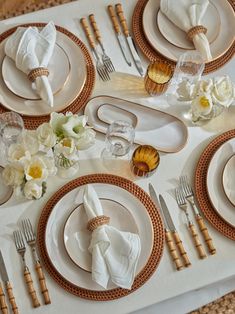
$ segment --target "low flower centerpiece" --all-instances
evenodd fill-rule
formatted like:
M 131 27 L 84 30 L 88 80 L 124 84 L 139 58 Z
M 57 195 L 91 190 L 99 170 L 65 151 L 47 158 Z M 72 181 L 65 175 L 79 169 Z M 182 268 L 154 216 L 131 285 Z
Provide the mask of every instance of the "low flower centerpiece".
M 48 177 L 58 174 L 64 177 L 69 177 L 73 175 L 77 172 L 79 164 L 79 158 L 78 154 L 79 150 L 83 150 L 88 148 L 95 143 L 95 131 L 86 125 L 87 121 L 87 117 L 74 114 L 69 112 L 65 114 L 53 112 L 49 122 L 41 124 L 36 130 L 24 130 L 16 143 L 9 146 L 7 154 L 8 162 L 2 174 L 5 184 L 13 186 L 17 194 L 22 193 L 28 199 L 38 199 L 43 196 L 46 190 L 46 184 Z
M 219 115 L 234 102 L 235 96 L 235 88 L 231 80 L 227 75 L 222 77 L 218 77 L 201 80 L 191 83 L 185 80 L 180 83 L 177 90 L 178 98 L 181 101 L 188 101 L 191 103 L 191 107 L 190 111 L 192 119 L 192 122 L 196 123 L 196 122 L 204 120 L 209 120 Z

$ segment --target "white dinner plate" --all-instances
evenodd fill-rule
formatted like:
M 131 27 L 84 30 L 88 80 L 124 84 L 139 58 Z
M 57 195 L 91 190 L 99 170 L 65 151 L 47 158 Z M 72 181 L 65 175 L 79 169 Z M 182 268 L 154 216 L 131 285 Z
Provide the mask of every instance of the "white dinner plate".
M 157 13 L 160 8 L 160 0 L 149 0 L 146 5 L 143 14 L 142 20 L 144 33 L 146 38 L 152 47 L 158 52 L 170 60 L 177 62 L 181 54 L 185 52 L 185 49 L 180 48 L 173 45 L 164 38 L 160 32 L 156 24 L 156 17 Z M 231 46 L 234 40 L 235 19 L 233 10 L 231 6 L 227 0 L 214 0 L 213 3 L 216 7 L 220 15 L 220 19 L 221 23 L 220 31 L 217 37 L 214 41 L 210 46 L 212 56 L 213 60 L 217 59 L 225 53 Z
M 88 249 L 91 239 L 91 232 L 86 228 L 88 220 L 86 213 L 84 209 L 83 204 L 81 204 L 71 213 L 66 221 L 64 228 L 64 240 L 65 248 L 68 254 L 72 260 L 76 265 L 91 273 L 92 257 Z M 121 231 L 129 232 L 137 234 L 138 233 L 138 229 L 134 219 L 129 210 L 119 203 L 115 201 L 107 199 L 100 199 L 104 213 L 104 215 L 110 217 L 110 221 L 109 225 L 114 227 Z
M 222 180 L 221 180 L 224 167 L 227 161 L 231 156 L 235 154 L 235 138 L 233 138 L 221 145 L 217 151 L 216 151 L 211 160 L 207 172 L 207 191 L 212 205 L 217 213 L 228 223 L 234 227 L 235 225 L 235 208 L 228 199 L 225 194 L 223 189 Z
M 63 239 L 64 227 L 66 221 L 71 213 L 77 207 L 76 205 L 83 203 L 83 197 L 84 187 L 82 186 L 74 189 L 59 200 L 51 212 L 47 222 L 45 234 L 45 244 L 48 257 L 58 273 L 69 282 L 78 287 L 87 289 L 100 291 L 104 289 L 92 280 L 90 273 L 79 268 L 71 259 L 66 252 Z M 141 252 L 137 267 L 137 274 L 141 271 L 147 262 L 152 251 L 153 239 L 153 226 L 149 214 L 141 201 L 129 192 L 115 185 L 102 183 L 94 183 L 93 185 L 100 199 L 111 199 L 116 202 L 121 204 L 128 209 L 134 220 L 138 229 L 141 243 Z M 110 283 L 108 286 L 108 290 L 115 288 L 114 284 Z
M 88 124 L 94 127 L 94 129 L 105 134 L 109 124 L 118 119 L 131 122 L 135 128 L 135 137 L 134 142 L 141 145 L 146 144 L 151 145 L 160 151 L 167 152 L 177 152 L 183 148 L 187 141 L 188 133 L 186 125 L 179 119 L 167 113 L 125 100 L 108 96 L 99 96 L 91 99 L 87 104 L 84 111 L 88 118 Z
M 160 31 L 164 38 L 172 44 L 180 48 L 189 50 L 195 49 L 193 43 L 187 38 L 187 34 L 182 30 L 180 28 L 176 27 L 174 23 L 169 20 L 163 12 L 160 9 L 157 14 L 157 25 Z M 221 25 L 220 16 L 218 11 L 214 4 L 210 2 L 204 15 L 202 19 L 202 23 L 200 23 L 208 29 L 206 35 L 208 40 L 210 44 L 216 39 L 219 34 Z
M 19 97 L 13 94 L 6 86 L 1 76 L 0 79 L 0 102 L 3 106 L 9 110 L 14 111 L 23 115 L 38 116 L 47 115 L 54 111 L 60 111 L 64 109 L 69 106 L 72 102 L 79 94 L 84 86 L 87 74 L 86 65 L 83 53 L 80 47 L 67 36 L 61 32 L 57 31 L 57 36 L 56 43 L 63 48 L 68 56 L 71 65 L 71 69 L 68 81 L 62 89 L 54 97 L 54 106 L 50 107 L 41 100 L 27 100 Z M 5 56 L 4 49 L 5 39 L 0 45 L 0 62 L 1 64 Z
M 0 167 L 0 205 L 1 205 L 7 202 L 10 198 L 13 192 L 13 190 L 12 186 L 6 186 L 3 181 L 2 174 L 2 173 L 4 169 L 1 165 Z
M 11 92 L 20 97 L 24 98 L 28 100 L 37 100 L 41 98 L 32 87 L 32 82 L 28 78 L 26 74 L 19 70 L 16 66 L 14 61 L 9 57 L 5 56 L 3 60 L 2 67 L 2 76 L 5 83 Z M 56 44 L 54 49 L 53 54 L 48 65 L 49 74 L 48 78 L 50 83 L 53 95 L 54 95 L 60 91 L 66 83 L 68 79 L 70 71 L 70 64 L 69 59 L 66 53 L 63 48 Z
M 235 155 L 232 155 L 228 160 L 225 165 L 224 170 L 223 168 L 222 182 L 225 193 L 227 197 L 234 207 L 234 211 L 235 209 Z

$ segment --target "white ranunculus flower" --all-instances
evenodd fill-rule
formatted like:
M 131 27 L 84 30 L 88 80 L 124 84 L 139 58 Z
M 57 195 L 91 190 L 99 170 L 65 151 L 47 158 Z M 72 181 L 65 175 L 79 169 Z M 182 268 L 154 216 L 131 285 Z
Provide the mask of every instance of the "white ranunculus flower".
M 76 140 L 76 146 L 78 150 L 83 150 L 88 148 L 94 144 L 95 140 L 96 132 L 93 130 L 89 128 L 88 128 L 84 130 L 80 138 Z
M 26 178 L 27 181 L 32 180 L 37 180 L 43 182 L 41 181 L 46 181 L 47 178 L 49 174 L 46 163 L 44 162 L 44 158 L 40 156 L 36 155 L 37 156 L 33 156 L 30 160 L 25 160 L 24 166 Z
M 54 149 L 56 154 L 63 154 L 66 158 L 70 158 L 75 154 L 77 150 L 76 149 L 75 142 L 73 138 L 64 138 L 57 144 L 56 145 Z
M 43 190 L 42 185 L 41 183 L 35 180 L 31 180 L 27 182 L 26 182 L 23 189 L 24 194 L 27 199 L 39 199 L 42 195 Z
M 212 111 L 213 105 L 213 103 L 210 94 L 205 93 L 201 93 L 192 101 L 191 106 L 192 119 L 195 123 L 198 119 L 202 118 L 203 119 L 207 119 Z
M 211 94 L 213 102 L 222 105 L 220 106 L 228 107 L 231 105 L 235 98 L 235 88 L 231 80 L 228 76 L 222 76 L 224 77 L 219 77 L 214 79 L 214 85 Z
M 74 115 L 72 116 L 68 116 L 68 120 L 67 121 L 62 127 L 64 131 L 64 135 L 68 137 L 79 138 L 80 138 L 80 134 L 84 131 L 85 125 L 86 127 L 87 118 L 86 116 L 82 116 Z
M 37 133 L 37 137 L 40 143 L 48 148 L 52 148 L 56 143 L 57 137 L 56 139 L 56 134 L 55 134 L 53 129 L 49 123 L 43 123 L 38 127 L 36 131 Z
M 53 130 L 57 137 L 61 138 L 64 137 L 63 130 L 62 126 L 67 122 L 68 118 L 67 116 L 66 116 L 62 113 L 52 112 L 50 116 L 50 124 Z
M 34 129 L 33 131 L 29 130 L 24 130 L 21 137 L 20 141 L 23 145 L 26 151 L 29 151 L 31 155 L 32 155 L 36 154 L 39 150 L 39 143 L 37 137 L 36 132 Z
M 24 179 L 24 170 L 23 166 L 19 163 L 18 162 L 14 162 L 6 165 L 2 173 L 3 180 L 6 185 L 9 185 L 18 186 L 22 184 Z
M 11 161 L 20 161 L 24 156 L 25 158 L 26 150 L 25 152 L 25 147 L 21 144 L 13 143 L 15 144 L 11 144 L 8 150 L 8 160 Z

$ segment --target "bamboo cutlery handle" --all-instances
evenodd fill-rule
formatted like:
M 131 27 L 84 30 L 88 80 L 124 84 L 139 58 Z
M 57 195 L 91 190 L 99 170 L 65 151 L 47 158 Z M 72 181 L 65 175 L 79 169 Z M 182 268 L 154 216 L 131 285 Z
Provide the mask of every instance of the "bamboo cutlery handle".
M 99 42 L 97 43 L 102 43 L 101 37 L 97 24 L 95 20 L 94 14 L 90 14 L 89 17 L 90 22 L 94 32 L 96 40 Z
M 126 37 L 129 36 L 129 32 L 126 20 L 124 16 L 124 14 L 122 6 L 119 2 L 118 4 L 115 5 L 117 14 L 118 14 L 119 19 L 122 26 L 122 27 L 124 34 Z
M 110 18 L 111 18 L 112 22 L 115 32 L 119 34 L 120 33 L 120 29 L 117 18 L 115 14 L 115 13 L 114 9 L 112 5 L 108 5 L 108 10 Z
M 176 268 L 178 271 L 183 269 L 183 265 L 181 261 L 175 248 L 175 246 L 173 240 L 172 235 L 170 231 L 165 230 L 166 242 L 168 246 L 169 251 L 173 261 L 175 264 Z
M 188 226 L 190 232 L 193 240 L 194 245 L 197 251 L 200 258 L 202 259 L 206 258 L 206 254 L 203 248 L 197 233 L 195 226 L 191 221 Z
M 40 306 L 40 303 L 37 297 L 37 295 L 33 285 L 33 281 L 30 273 L 28 269 L 29 268 L 25 268 L 24 273 L 24 279 L 27 286 L 28 291 L 31 297 L 33 307 L 35 307 L 35 308 Z
M 19 314 L 18 308 L 16 302 L 15 303 L 15 298 L 13 292 L 12 287 L 10 283 L 11 282 L 7 282 L 6 284 L 6 288 L 8 296 L 12 309 L 12 310 L 14 314 Z
M 173 237 L 176 245 L 179 251 L 183 261 L 183 263 L 185 267 L 189 267 L 191 264 L 191 263 L 185 250 L 181 239 L 180 238 L 180 237 L 177 231 L 173 232 Z
M 200 230 L 202 234 L 209 251 L 212 255 L 216 253 L 216 248 L 214 246 L 212 239 L 209 234 L 208 230 L 202 217 L 200 214 L 197 214 L 196 216 L 196 220 Z
M 95 43 L 93 39 L 90 31 L 89 28 L 88 24 L 85 18 L 81 18 L 80 21 L 82 26 L 87 38 L 90 45 L 93 50 L 95 47 Z
M 5 293 L 4 295 L 3 289 L 1 283 L 0 284 L 0 303 L 2 314 L 8 314 L 8 309 L 5 298 Z
M 42 267 L 39 261 L 36 264 L 35 268 L 36 270 L 40 285 L 41 292 L 43 295 L 44 300 L 45 304 L 50 304 L 51 302 L 48 290 L 47 288 L 44 274 L 42 270 Z

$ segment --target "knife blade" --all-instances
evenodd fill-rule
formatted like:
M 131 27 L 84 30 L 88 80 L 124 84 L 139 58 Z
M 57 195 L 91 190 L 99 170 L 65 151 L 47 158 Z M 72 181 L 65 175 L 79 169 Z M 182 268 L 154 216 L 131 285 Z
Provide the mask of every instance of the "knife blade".
M 16 304 L 14 295 L 13 294 L 11 283 L 10 283 L 7 271 L 4 260 L 0 249 L 0 271 L 2 279 L 6 287 L 7 293 L 12 309 L 12 310 L 14 314 L 18 314 L 18 308 Z
M 175 232 L 176 232 L 176 230 L 175 226 L 171 217 L 167 206 L 165 201 L 162 196 L 163 195 L 159 195 L 159 199 L 161 208 L 167 222 L 168 228 L 169 226 L 170 231 Z
M 120 47 L 123 55 L 127 64 L 130 66 L 131 66 L 131 62 L 129 57 L 128 54 L 125 42 L 121 32 L 120 29 L 117 19 L 115 15 L 114 9 L 112 5 L 109 5 L 108 8 L 109 15 L 111 19 L 116 35 Z
M 161 215 L 164 221 L 165 231 L 166 243 L 168 247 L 170 255 L 178 271 L 183 269 L 183 265 L 176 250 L 171 231 L 168 228 L 167 223 L 164 216 L 162 212 L 161 213 Z M 157 207 L 161 211 L 161 207 L 159 205 L 158 199 L 155 191 L 153 187 L 150 182 L 149 186 L 149 190 L 150 196 L 153 201 Z
M 139 72 L 142 77 L 144 73 L 144 72 L 139 55 L 138 54 L 134 41 L 129 32 L 126 20 L 124 16 L 124 11 L 123 13 L 122 5 L 119 3 L 115 5 L 117 14 L 119 18 L 122 28 L 128 44 L 130 50 L 134 61 L 137 69 Z

